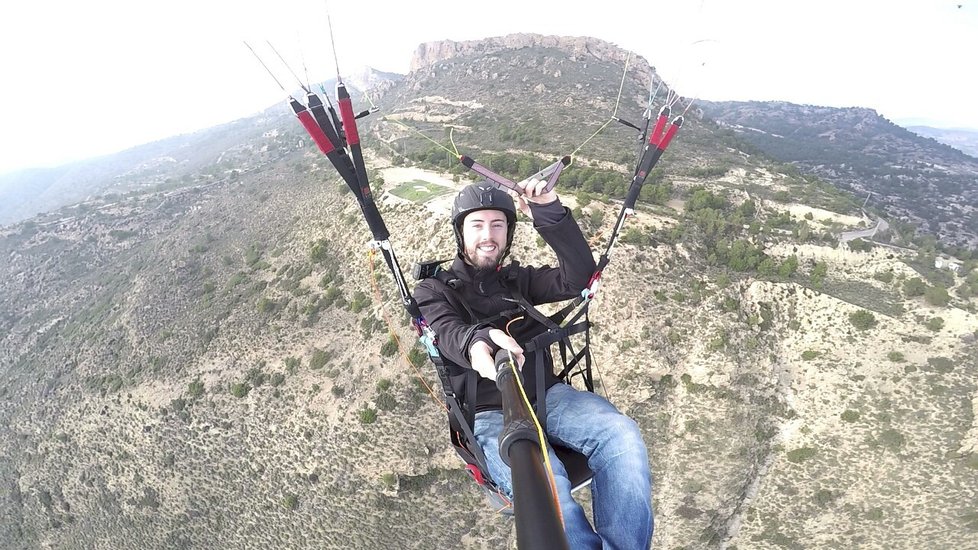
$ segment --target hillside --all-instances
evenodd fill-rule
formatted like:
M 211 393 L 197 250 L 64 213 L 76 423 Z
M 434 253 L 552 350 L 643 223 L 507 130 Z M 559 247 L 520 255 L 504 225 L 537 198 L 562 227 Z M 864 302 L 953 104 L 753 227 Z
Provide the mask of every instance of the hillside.
M 505 548 L 513 545 L 513 524 L 489 510 L 449 448 L 443 412 L 417 378 L 435 384 L 433 370 L 410 351 L 413 338 L 381 260 L 369 261 L 366 229 L 352 196 L 283 107 L 257 130 L 227 144 L 229 166 L 192 173 L 178 189 L 147 186 L 90 201 L 4 228 L 0 237 L 0 456 L 0 544 L 5 548 Z M 838 245 L 839 232 L 866 226 L 857 201 L 816 179 L 789 172 L 720 128 L 692 113 L 654 177 L 609 268 L 591 314 L 601 390 L 643 427 L 656 480 L 656 548 L 970 547 L 978 531 L 976 305 L 978 277 L 969 263 L 958 275 L 936 269 L 916 251 L 871 244 Z M 469 176 L 393 117 L 450 145 L 443 126 L 453 124 L 458 148 L 495 158 L 512 174 L 575 148 L 605 121 L 614 105 L 625 51 L 590 39 L 525 36 L 424 48 L 412 73 L 376 93 L 384 119 L 375 114 L 365 138 L 374 187 L 402 265 L 451 253 L 447 199 Z M 596 249 L 602 249 L 619 206 L 612 198 L 635 156 L 631 133 L 611 128 L 578 156 L 559 189 Z M 520 221 L 513 257 L 526 264 L 552 261 L 525 219 Z M 621 114 L 642 112 L 650 75 L 639 62 L 622 98 Z
M 703 109 L 708 115 L 767 155 L 831 182 L 864 198 L 869 197 L 871 205 L 879 207 L 888 216 L 913 223 L 947 244 L 973 248 L 978 244 L 978 217 L 974 214 L 978 201 L 978 160 L 958 150 L 895 125 L 871 110 L 857 108 L 843 109 L 774 102 L 702 102 Z

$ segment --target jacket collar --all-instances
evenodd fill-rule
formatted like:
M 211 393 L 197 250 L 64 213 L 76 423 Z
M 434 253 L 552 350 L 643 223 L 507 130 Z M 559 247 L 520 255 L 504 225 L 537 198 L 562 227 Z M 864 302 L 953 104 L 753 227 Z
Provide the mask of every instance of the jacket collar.
M 506 265 L 497 270 L 486 275 L 478 275 L 477 270 L 463 259 L 461 255 L 457 255 L 452 264 L 451 270 L 460 281 L 470 284 L 474 282 L 487 281 L 494 279 L 503 279 L 508 275 L 512 266 L 517 264 L 514 262 Z

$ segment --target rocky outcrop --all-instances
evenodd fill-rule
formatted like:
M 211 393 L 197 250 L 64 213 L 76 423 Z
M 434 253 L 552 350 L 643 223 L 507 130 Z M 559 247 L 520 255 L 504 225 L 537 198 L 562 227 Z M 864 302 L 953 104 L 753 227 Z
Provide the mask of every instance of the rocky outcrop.
M 557 48 L 571 52 L 575 56 L 580 56 L 582 61 L 589 57 L 604 61 L 610 61 L 622 63 L 629 57 L 629 52 L 613 44 L 591 37 L 567 37 L 520 33 L 478 40 L 457 42 L 449 40 L 423 43 L 414 51 L 410 67 L 411 72 L 430 66 L 440 61 L 458 57 L 473 55 L 490 55 L 501 51 L 534 47 Z M 636 56 L 632 55 L 632 64 Z

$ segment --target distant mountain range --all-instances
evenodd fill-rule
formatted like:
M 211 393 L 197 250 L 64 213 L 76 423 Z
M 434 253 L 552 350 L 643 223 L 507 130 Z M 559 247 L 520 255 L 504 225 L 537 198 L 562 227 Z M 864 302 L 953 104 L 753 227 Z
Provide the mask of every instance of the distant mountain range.
M 896 125 L 869 109 L 850 108 L 845 109 L 775 102 L 704 102 L 700 103 L 705 114 L 773 158 L 796 166 L 803 171 L 814 174 L 862 197 L 870 197 L 869 204 L 883 209 L 889 216 L 915 224 L 948 244 L 974 247 L 978 242 L 978 159 L 950 146 Z
M 931 138 L 939 142 L 957 149 L 973 157 L 978 158 L 978 130 L 970 129 L 948 128 L 938 128 L 929 126 L 911 125 L 906 128 L 915 133 L 924 137 Z

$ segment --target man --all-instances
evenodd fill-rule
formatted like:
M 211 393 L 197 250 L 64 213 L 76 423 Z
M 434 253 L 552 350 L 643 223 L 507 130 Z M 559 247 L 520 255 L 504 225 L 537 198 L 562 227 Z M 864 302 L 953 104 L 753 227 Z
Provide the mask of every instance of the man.
M 550 441 L 584 454 L 594 474 L 591 487 L 595 526 L 591 526 L 581 506 L 572 499 L 570 482 L 563 464 L 550 451 L 567 538 L 571 549 L 609 548 L 627 550 L 648 548 L 652 538 L 651 478 L 645 446 L 636 423 L 616 410 L 607 400 L 590 392 L 579 391 L 556 379 L 549 352 L 541 365 L 534 365 L 536 355 L 524 353 L 523 346 L 543 328 L 530 318 L 513 321 L 514 315 L 498 315 L 514 309 L 512 286 L 532 305 L 568 300 L 581 294 L 596 267 L 591 250 L 568 208 L 562 206 L 554 190 L 545 191 L 546 182 L 531 180 L 522 187 L 524 195 L 508 194 L 484 182 L 463 187 L 454 200 L 452 215 L 458 253 L 450 269 L 451 289 L 441 280 L 430 278 L 419 284 L 414 293 L 424 316 L 437 335 L 441 354 L 458 365 L 475 370 L 480 376 L 460 376 L 460 380 L 477 380 L 473 433 L 488 462 L 489 475 L 512 498 L 511 471 L 499 455 L 498 438 L 503 426 L 500 394 L 495 384 L 494 353 L 504 348 L 513 354 L 521 368 L 528 397 L 535 402 L 537 391 L 535 368 L 544 369 L 546 415 L 545 426 Z M 513 240 L 517 214 L 514 198 L 519 202 L 519 209 L 532 218 L 536 230 L 558 256 L 558 267 L 524 267 L 514 263 L 502 266 Z M 456 395 L 465 396 L 465 390 L 456 386 Z

